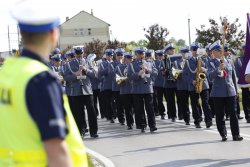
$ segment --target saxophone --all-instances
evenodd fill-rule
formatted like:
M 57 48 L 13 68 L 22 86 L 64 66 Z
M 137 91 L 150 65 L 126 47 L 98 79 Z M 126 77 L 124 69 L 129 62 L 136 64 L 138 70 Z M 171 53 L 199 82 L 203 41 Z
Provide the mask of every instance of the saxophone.
M 202 92 L 203 82 L 204 81 L 206 77 L 205 73 L 202 72 L 202 58 L 200 57 L 198 57 L 197 67 L 196 76 L 196 93 L 200 93 Z

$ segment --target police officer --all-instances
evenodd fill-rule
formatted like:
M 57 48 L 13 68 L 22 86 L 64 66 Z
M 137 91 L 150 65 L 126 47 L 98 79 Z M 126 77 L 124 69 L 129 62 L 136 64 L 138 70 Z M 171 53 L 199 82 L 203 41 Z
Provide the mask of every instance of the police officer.
M 46 3 L 46 1 L 36 1 L 26 0 L 20 2 L 12 8 L 12 14 L 18 22 L 24 48 L 21 53 L 21 57 L 11 57 L 6 61 L 0 74 L 0 83 L 1 87 L 0 94 L 0 130 L 5 137 L 2 136 L 0 144 L 1 151 L 0 156 L 0 166 L 49 166 L 53 167 L 88 166 L 87 157 L 80 135 L 75 124 L 65 96 L 63 99 L 63 92 L 55 77 L 49 71 L 49 67 L 45 65 L 49 58 L 49 52 L 56 46 L 59 32 L 57 28 L 60 22 L 58 17 L 54 11 L 50 11 L 47 7 L 51 3 Z M 43 14 L 46 10 L 46 15 Z
M 112 75 L 109 67 L 112 60 L 114 54 L 114 50 L 112 49 L 106 49 L 105 52 L 106 57 L 100 65 L 98 69 L 99 73 L 99 77 L 103 77 L 102 85 L 102 89 L 104 94 L 106 110 L 107 114 L 107 119 L 110 120 L 110 123 L 114 123 L 114 111 L 112 107 L 112 85 L 113 75 Z
M 137 116 L 139 119 L 138 123 L 141 127 L 141 132 L 145 132 L 146 124 L 146 123 L 143 119 L 145 111 L 144 110 L 144 104 L 147 113 L 148 123 L 151 132 L 153 132 L 157 130 L 156 126 L 154 110 L 153 109 L 153 92 L 152 77 L 155 77 L 157 74 L 157 69 L 152 67 L 152 65 L 144 60 L 145 56 L 145 49 L 143 48 L 135 48 L 134 52 L 136 56 L 136 60 L 135 60 L 129 64 L 128 69 L 128 78 L 131 80 L 132 84 L 132 90 L 133 98 L 135 106 L 135 117 Z
M 116 67 L 122 63 L 123 59 L 123 55 L 125 51 L 123 48 L 118 48 L 114 50 L 115 56 L 115 60 L 109 64 L 108 68 L 109 68 L 110 73 L 112 76 L 112 92 L 113 98 L 115 102 L 114 104 L 117 111 L 117 115 L 119 123 L 122 125 L 124 125 L 125 121 L 124 113 L 124 109 L 122 103 L 120 95 L 120 86 L 117 84 L 116 79 Z
M 71 82 L 71 98 L 73 102 L 74 109 L 72 111 L 74 116 L 80 132 L 84 135 L 86 132 L 87 127 L 86 122 L 84 107 L 86 106 L 87 111 L 88 115 L 88 120 L 89 126 L 90 136 L 94 138 L 98 137 L 97 132 L 98 129 L 97 124 L 97 120 L 95 111 L 94 106 L 93 98 L 93 94 L 90 81 L 90 77 L 94 77 L 94 71 L 90 69 L 90 66 L 83 57 L 83 48 L 79 47 L 78 47 L 76 48 L 75 49 L 75 58 L 71 60 L 71 61 L 67 63 L 67 68 L 64 76 L 64 80 L 67 81 Z
M 189 104 L 189 100 L 188 83 L 188 79 L 186 73 L 182 74 L 184 73 L 182 71 L 184 67 L 187 60 L 187 53 L 189 53 L 189 48 L 187 45 L 186 47 L 180 48 L 180 50 L 182 57 L 181 59 L 175 61 L 174 63 L 174 67 L 179 70 L 181 70 L 181 72 L 179 72 L 177 80 L 177 96 L 178 112 L 179 114 L 179 112 L 183 114 L 184 122 L 185 120 L 186 125 L 190 125 L 190 117 Z
M 130 64 L 132 61 L 132 54 L 128 53 L 124 53 L 124 63 L 120 64 L 117 65 L 116 70 L 116 75 L 118 75 L 121 79 L 119 86 L 120 88 L 120 96 L 124 107 L 126 119 L 128 130 L 132 130 L 134 122 L 133 113 L 133 97 L 131 93 L 132 85 L 130 81 L 127 76 L 129 62 Z
M 242 101 L 243 109 L 245 114 L 245 118 L 248 124 L 249 122 L 250 124 L 250 102 L 249 104 L 250 97 L 250 93 L 249 86 L 250 85 L 246 84 L 245 85 L 239 84 L 240 89 L 241 87 L 242 93 Z M 242 48 L 243 55 L 237 58 L 234 64 L 235 65 L 235 69 L 237 77 L 238 78 L 240 77 L 240 73 L 242 69 L 243 60 L 245 55 L 244 56 L 245 52 L 245 43 L 244 45 L 243 43 Z M 239 113 L 237 109 L 238 118 L 241 118 Z M 239 98 L 240 97 L 237 97 L 237 101 Z M 237 108 L 239 108 L 238 106 Z
M 172 74 L 172 70 L 173 64 L 171 61 L 170 56 L 174 54 L 174 45 L 171 43 L 164 48 L 164 53 L 163 68 L 164 69 L 163 74 L 165 76 L 164 85 L 164 93 L 167 104 L 168 118 L 172 120 L 172 122 L 175 122 L 176 118 L 176 106 L 175 102 L 176 90 L 176 81 Z M 180 119 L 182 119 L 181 117 Z
M 196 127 L 197 128 L 201 128 L 200 123 L 202 120 L 202 114 L 200 111 L 199 97 L 201 98 L 202 102 L 202 107 L 205 117 L 206 128 L 208 128 L 213 125 L 212 124 L 212 116 L 211 109 L 208 103 L 209 95 L 209 88 L 208 81 L 206 77 L 202 78 L 204 79 L 202 85 L 202 91 L 199 93 L 196 92 L 197 66 L 198 64 L 201 59 L 199 60 L 197 53 L 197 51 L 200 46 L 200 44 L 196 42 L 195 42 L 193 43 L 192 43 L 190 49 L 191 47 L 192 56 L 185 64 L 183 71 L 183 74 L 188 76 L 188 88 L 190 95 L 192 109 L 192 113 L 194 118 L 194 123 Z M 202 61 L 201 64 L 201 73 L 205 74 L 207 70 L 205 67 L 206 64 Z
M 161 119 L 165 119 L 165 107 L 163 103 L 163 99 L 164 89 L 163 87 L 164 83 L 164 77 L 162 73 L 163 69 L 164 50 L 158 50 L 155 52 L 156 58 L 156 60 L 154 62 L 155 66 L 158 71 L 158 73 L 154 82 L 153 89 L 154 87 L 154 93 L 156 97 L 156 105 L 158 106 L 154 106 L 155 108 L 157 107 L 160 115 L 161 115 Z
M 210 47 L 210 49 L 215 57 L 211 62 L 208 67 L 208 76 L 213 82 L 213 86 L 211 92 L 211 97 L 213 97 L 216 116 L 216 122 L 217 128 L 222 138 L 222 142 L 227 140 L 227 132 L 224 119 L 225 109 L 225 105 L 229 111 L 230 115 L 230 122 L 231 130 L 234 142 L 235 141 L 239 141 L 243 140 L 239 133 L 239 126 L 236 111 L 236 99 L 237 89 L 236 82 L 234 82 L 235 78 L 235 71 L 232 63 L 222 55 L 220 42 L 216 40 Z

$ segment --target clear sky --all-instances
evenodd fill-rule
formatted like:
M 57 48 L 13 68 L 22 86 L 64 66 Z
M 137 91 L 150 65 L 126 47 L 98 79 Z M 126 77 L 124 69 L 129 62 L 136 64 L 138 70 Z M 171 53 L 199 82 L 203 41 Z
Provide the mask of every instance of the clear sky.
M 145 39 L 144 35 L 143 28 L 147 28 L 151 25 L 157 23 L 164 27 L 168 28 L 170 33 L 168 39 L 172 37 L 179 39 L 184 39 L 188 45 L 188 18 L 190 18 L 191 36 L 191 41 L 195 40 L 195 27 L 199 28 L 203 24 L 208 25 L 208 18 L 212 18 L 219 20 L 219 16 L 227 16 L 231 22 L 237 17 L 242 25 L 242 28 L 245 32 L 246 26 L 246 13 L 250 12 L 250 0 L 171 0 L 51 0 L 52 7 L 60 16 L 63 23 L 67 15 L 70 18 L 82 10 L 89 12 L 90 13 L 92 8 L 95 16 L 105 21 L 111 25 L 110 29 L 112 32 L 112 39 L 117 38 L 118 40 L 128 42 L 133 40 L 137 41 L 141 39 Z M 11 17 L 9 13 L 9 7 L 18 0 L 1 0 L 0 11 L 0 51 L 7 51 L 9 47 L 8 44 L 7 28 L 9 24 L 11 36 L 10 34 L 11 49 L 17 48 L 16 22 Z

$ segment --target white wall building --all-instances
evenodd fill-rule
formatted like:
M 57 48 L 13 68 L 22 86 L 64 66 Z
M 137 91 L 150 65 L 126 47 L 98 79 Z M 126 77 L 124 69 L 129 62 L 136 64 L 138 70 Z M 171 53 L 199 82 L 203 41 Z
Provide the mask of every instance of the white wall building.
M 110 24 L 109 24 L 93 15 L 93 10 L 90 14 L 84 11 L 81 11 L 70 19 L 67 17 L 65 22 L 60 25 L 61 31 L 58 45 L 61 50 L 63 50 L 69 46 L 79 45 L 83 45 L 83 44 L 91 41 L 94 39 L 98 39 L 104 42 L 106 42 L 110 39 L 109 28 Z

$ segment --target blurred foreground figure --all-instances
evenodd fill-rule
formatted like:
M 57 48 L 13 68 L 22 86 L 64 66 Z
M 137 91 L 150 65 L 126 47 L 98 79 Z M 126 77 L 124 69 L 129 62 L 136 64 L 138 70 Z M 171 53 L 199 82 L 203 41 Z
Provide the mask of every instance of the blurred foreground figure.
M 23 166 L 27 167 L 36 166 L 64 167 L 79 166 L 88 166 L 87 155 L 85 149 L 71 113 L 66 96 L 64 96 L 60 85 L 56 77 L 49 71 L 49 67 L 46 65 L 49 58 L 49 54 L 56 45 L 58 38 L 58 31 L 57 26 L 60 24 L 59 17 L 55 15 L 57 12 L 49 11 L 47 8 L 48 4 L 44 1 L 24 0 L 16 4 L 13 8 L 12 15 L 18 22 L 24 46 L 20 56 L 7 59 L 1 71 L 0 78 L 0 130 L 1 134 L 0 143 L 0 166 Z

